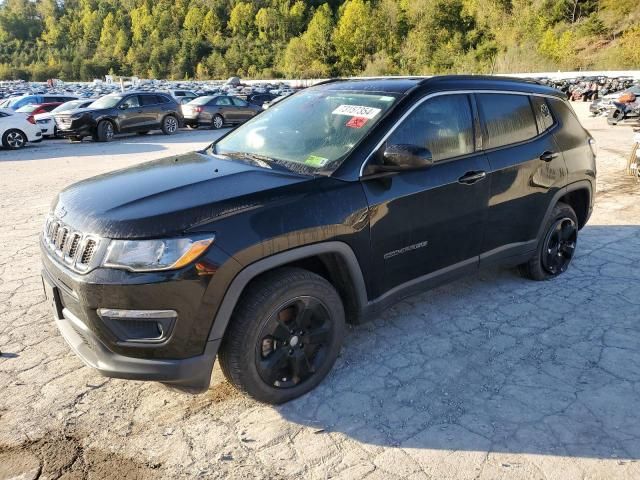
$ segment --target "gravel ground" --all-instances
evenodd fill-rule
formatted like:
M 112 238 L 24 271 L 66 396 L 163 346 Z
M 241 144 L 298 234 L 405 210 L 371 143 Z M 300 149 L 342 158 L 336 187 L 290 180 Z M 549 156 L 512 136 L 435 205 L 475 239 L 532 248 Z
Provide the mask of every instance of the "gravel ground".
M 37 235 L 55 192 L 69 183 L 110 170 L 204 146 L 215 136 L 215 132 L 183 132 L 173 137 L 154 135 L 122 138 L 109 145 L 47 141 L 18 152 L 0 151 L 0 390 L 0 478 L 121 478 L 286 478 L 529 479 L 640 478 L 640 298 L 640 185 L 622 174 L 633 136 L 629 127 L 608 127 L 604 118 L 587 118 L 586 103 L 574 106 L 599 143 L 599 189 L 594 216 L 580 235 L 577 257 L 568 272 L 556 281 L 539 283 L 523 280 L 510 270 L 488 271 L 403 301 L 368 324 L 350 329 L 342 354 L 326 382 L 305 397 L 278 408 L 261 405 L 234 392 L 216 366 L 210 391 L 197 397 L 171 390 L 159 384 L 105 379 L 76 359 L 56 330 L 40 284 Z

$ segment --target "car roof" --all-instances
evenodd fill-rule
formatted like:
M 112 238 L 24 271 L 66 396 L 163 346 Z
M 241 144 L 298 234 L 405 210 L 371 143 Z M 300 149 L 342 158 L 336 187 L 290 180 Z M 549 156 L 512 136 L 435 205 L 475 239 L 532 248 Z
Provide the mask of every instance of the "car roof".
M 317 84 L 316 89 L 384 92 L 400 94 L 406 94 L 415 89 L 421 87 L 432 90 L 495 90 L 518 91 L 528 93 L 538 93 L 563 97 L 562 93 L 533 79 L 496 76 L 470 75 L 444 75 L 429 77 L 389 77 L 354 79 L 336 79 Z

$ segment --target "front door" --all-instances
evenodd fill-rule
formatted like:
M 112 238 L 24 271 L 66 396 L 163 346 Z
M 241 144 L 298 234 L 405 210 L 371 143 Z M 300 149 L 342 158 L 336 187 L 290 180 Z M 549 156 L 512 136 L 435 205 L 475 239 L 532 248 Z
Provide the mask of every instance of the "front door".
M 370 224 L 373 259 L 380 276 L 375 283 L 378 287 L 374 295 L 379 296 L 396 287 L 416 279 L 433 280 L 476 269 L 487 211 L 490 184 L 485 177 L 489 167 L 485 154 L 477 151 L 475 138 L 477 127 L 470 97 L 465 94 L 447 94 L 427 99 L 411 112 L 393 132 L 371 160 L 380 162 L 385 148 L 391 145 L 414 145 L 430 149 L 435 165 L 425 170 L 404 172 L 378 179 L 363 179 L 362 184 L 370 206 Z
M 118 114 L 118 118 L 120 126 L 120 131 L 123 132 L 134 131 L 144 120 L 139 100 L 138 95 L 130 95 L 120 104 L 120 108 L 126 104 L 126 108 L 121 108 Z

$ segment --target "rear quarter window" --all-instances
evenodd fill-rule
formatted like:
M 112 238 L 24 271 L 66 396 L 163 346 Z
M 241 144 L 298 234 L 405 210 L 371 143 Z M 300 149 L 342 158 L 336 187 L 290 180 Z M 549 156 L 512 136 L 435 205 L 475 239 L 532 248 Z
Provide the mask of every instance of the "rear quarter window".
M 542 133 L 547 131 L 551 129 L 556 123 L 554 118 L 549 107 L 545 98 L 536 96 L 532 96 L 531 101 L 538 126 L 539 132 Z
M 536 122 L 528 96 L 515 94 L 476 94 L 477 101 L 483 124 L 483 148 L 488 149 L 496 148 L 525 141 L 535 137 L 538 133 Z

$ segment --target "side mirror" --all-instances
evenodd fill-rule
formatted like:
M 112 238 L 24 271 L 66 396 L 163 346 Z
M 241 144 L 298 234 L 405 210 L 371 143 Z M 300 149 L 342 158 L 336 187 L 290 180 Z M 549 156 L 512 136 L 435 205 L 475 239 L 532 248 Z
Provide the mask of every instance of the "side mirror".
M 430 168 L 433 164 L 433 158 L 431 153 L 428 149 L 414 145 L 404 144 L 399 144 L 395 145 L 390 145 L 386 147 L 383 153 L 383 163 L 368 165 L 374 173 L 407 171 L 420 170 Z

